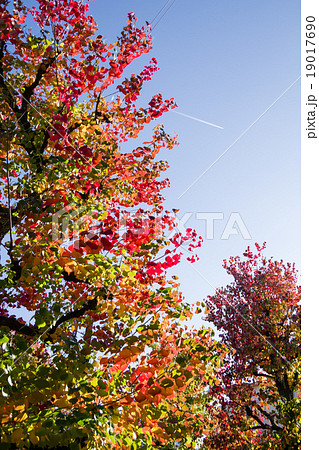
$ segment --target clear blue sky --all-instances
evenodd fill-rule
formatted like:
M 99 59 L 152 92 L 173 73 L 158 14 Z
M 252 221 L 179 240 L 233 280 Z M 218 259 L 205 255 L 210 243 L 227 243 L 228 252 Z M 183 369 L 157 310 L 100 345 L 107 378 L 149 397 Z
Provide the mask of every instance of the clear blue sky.
M 167 98 L 174 97 L 179 107 L 176 111 L 222 126 L 222 130 L 170 112 L 160 119 L 168 132 L 179 134 L 180 146 L 170 152 L 163 152 L 160 158 L 169 160 L 170 166 L 168 173 L 172 187 L 166 191 L 167 208 L 180 208 L 179 218 L 186 213 L 193 213 L 186 226 L 194 226 L 204 238 L 204 242 L 199 254 L 201 260 L 192 266 L 184 261 L 178 269 L 182 290 L 188 300 L 200 300 L 213 291 L 211 285 L 218 286 L 230 281 L 221 266 L 224 258 L 242 253 L 247 246 L 267 241 L 266 255 L 292 262 L 300 268 L 300 79 L 226 152 L 227 153 L 180 198 L 185 189 L 231 145 L 300 75 L 300 2 L 295 0 L 268 1 L 236 0 L 217 1 L 205 0 L 195 3 L 189 0 L 177 0 L 154 29 L 154 49 L 131 65 L 133 72 L 137 72 L 155 55 L 160 68 L 144 91 L 145 103 L 151 95 L 160 92 Z M 99 25 L 100 31 L 111 43 L 119 33 L 129 11 L 134 11 L 139 20 L 139 25 L 152 20 L 166 1 L 127 0 L 115 1 L 95 0 L 91 5 L 91 11 Z M 241 234 L 230 236 L 229 240 L 222 240 L 221 236 L 232 212 L 239 213 L 251 236 L 252 240 L 244 240 Z M 215 238 L 205 240 L 205 222 L 196 218 L 196 213 L 218 212 L 224 214 L 224 220 L 215 222 Z M 149 127 L 142 136 L 147 138 L 151 131 Z

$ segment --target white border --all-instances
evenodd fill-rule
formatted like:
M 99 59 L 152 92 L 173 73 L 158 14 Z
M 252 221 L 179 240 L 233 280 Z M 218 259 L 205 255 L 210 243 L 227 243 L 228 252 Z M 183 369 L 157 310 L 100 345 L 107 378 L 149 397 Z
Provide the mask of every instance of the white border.
M 318 389 L 319 368 L 318 359 L 319 353 L 317 332 L 319 328 L 319 255 L 318 235 L 319 215 L 319 83 L 319 0 L 301 0 L 301 130 L 301 169 L 302 191 L 302 317 L 302 450 L 312 450 L 318 447 L 318 431 L 319 426 L 318 419 L 319 394 Z M 315 78 L 306 76 L 306 43 L 305 28 L 307 16 L 314 16 L 316 28 L 315 45 L 316 45 Z M 318 106 L 316 110 L 316 134 L 318 138 L 309 139 L 307 135 L 307 120 L 309 107 L 306 103 L 309 94 L 313 94 L 318 101 Z

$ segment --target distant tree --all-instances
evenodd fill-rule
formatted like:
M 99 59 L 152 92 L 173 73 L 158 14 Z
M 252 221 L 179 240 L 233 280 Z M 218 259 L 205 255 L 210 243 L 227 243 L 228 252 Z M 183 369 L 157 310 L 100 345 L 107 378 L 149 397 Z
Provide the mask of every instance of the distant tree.
M 175 277 L 168 274 L 167 270 L 180 262 L 183 244 L 190 252 L 202 242 L 190 228 L 183 236 L 177 231 L 175 215 L 163 210 L 162 190 L 170 184 L 162 175 L 168 165 L 156 157 L 162 148 L 172 149 L 177 142 L 158 124 L 147 142 L 122 146 L 124 142 L 137 137 L 145 126 L 176 105 L 173 99 L 164 100 L 160 94 L 153 96 L 145 106 L 135 106 L 143 87 L 158 68 L 154 58 L 137 74 L 122 75 L 133 60 L 150 51 L 152 44 L 149 26 L 138 28 L 133 13 L 129 14 L 127 23 L 116 42 L 107 44 L 99 33 L 85 1 L 67 0 L 38 0 L 35 8 L 28 8 L 28 2 L 0 0 L 0 97 L 1 117 L 0 142 L 0 236 L 2 257 L 0 271 L 0 430 L 1 448 L 37 448 L 72 449 L 85 448 L 146 449 L 179 443 L 182 448 L 193 448 L 205 424 L 204 410 L 191 404 L 190 398 L 211 382 L 216 356 L 215 343 L 209 330 L 190 330 L 180 322 L 192 316 L 189 305 L 184 302 Z
M 224 262 L 224 267 L 234 280 L 230 285 L 219 289 L 207 301 L 209 312 L 207 319 L 217 327 L 221 340 L 225 344 L 229 351 L 219 372 L 219 378 L 211 389 L 211 398 L 210 411 L 214 426 L 208 433 L 207 446 L 212 449 L 266 449 L 295 450 L 300 448 L 300 288 L 297 284 L 297 275 L 294 266 L 263 257 L 261 252 L 266 246 L 261 247 L 256 244 L 256 255 L 248 248 L 244 254 L 245 260 L 236 257 Z

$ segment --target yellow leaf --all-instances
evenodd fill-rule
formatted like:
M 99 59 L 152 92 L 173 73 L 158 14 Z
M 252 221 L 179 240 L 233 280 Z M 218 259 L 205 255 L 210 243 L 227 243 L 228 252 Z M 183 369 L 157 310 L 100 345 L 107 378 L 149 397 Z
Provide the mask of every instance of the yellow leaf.
M 20 411 L 21 412 L 25 410 L 25 404 L 21 404 L 23 405 L 15 405 L 14 408 L 16 411 Z
M 74 271 L 76 267 L 76 263 L 73 261 L 68 261 L 65 265 L 64 267 L 65 271 L 69 274 L 73 272 Z
M 27 413 L 25 412 L 20 414 L 15 418 L 16 423 L 17 422 L 21 422 L 25 421 L 28 417 Z
M 78 278 L 84 278 L 86 276 L 87 272 L 85 268 L 82 264 L 78 264 L 74 269 L 75 276 Z M 67 270 L 66 268 L 65 266 L 65 270 Z
M 3 423 L 3 424 L 8 422 L 10 420 L 10 416 L 8 415 L 2 415 L 1 419 L 1 423 Z
M 59 407 L 60 408 L 65 408 L 69 406 L 70 405 L 66 398 L 62 398 L 58 399 L 55 403 L 55 405 Z
M 163 436 L 163 430 L 161 428 L 157 427 L 153 427 L 151 431 L 153 435 L 154 433 L 157 436 Z
M 117 311 L 117 315 L 120 317 L 122 317 L 126 311 L 126 305 L 122 304 L 121 303 L 119 310 Z

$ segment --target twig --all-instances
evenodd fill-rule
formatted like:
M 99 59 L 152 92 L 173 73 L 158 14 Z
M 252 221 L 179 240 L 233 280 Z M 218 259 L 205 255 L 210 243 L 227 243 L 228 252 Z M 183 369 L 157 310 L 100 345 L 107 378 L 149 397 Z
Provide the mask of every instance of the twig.
M 13 258 L 12 257 L 11 253 L 13 248 L 12 227 L 12 218 L 11 209 L 10 192 L 11 188 L 10 187 L 10 183 L 9 162 L 9 144 L 8 129 L 7 127 L 6 140 L 6 155 L 7 175 L 7 190 L 8 206 L 9 220 L 9 224 L 10 230 L 9 228 L 10 238 L 10 245 L 8 253 L 9 253 L 11 259 Z

